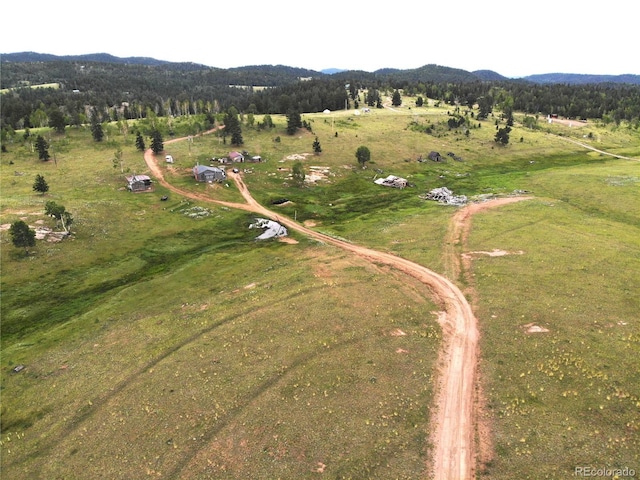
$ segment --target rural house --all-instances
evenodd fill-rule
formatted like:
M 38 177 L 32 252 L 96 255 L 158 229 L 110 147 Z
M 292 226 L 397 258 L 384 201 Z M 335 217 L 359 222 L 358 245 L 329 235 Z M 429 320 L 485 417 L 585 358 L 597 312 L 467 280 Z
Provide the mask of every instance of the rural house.
M 226 179 L 226 175 L 225 171 L 219 168 L 210 166 L 196 165 L 193 169 L 194 178 L 198 181 L 203 182 L 221 182 Z
M 145 175 L 134 175 L 126 177 L 127 183 L 128 181 L 127 189 L 132 192 L 137 192 L 152 191 L 152 182 L 149 176 Z

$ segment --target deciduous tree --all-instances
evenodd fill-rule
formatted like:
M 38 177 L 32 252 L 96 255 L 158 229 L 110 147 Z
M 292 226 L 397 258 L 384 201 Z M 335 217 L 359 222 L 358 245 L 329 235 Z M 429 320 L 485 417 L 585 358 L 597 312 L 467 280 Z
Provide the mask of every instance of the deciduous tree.
M 365 168 L 365 166 L 366 162 L 370 161 L 371 155 L 369 148 L 365 146 L 360 146 L 356 151 L 355 155 L 359 164 L 364 168 Z
M 303 165 L 299 160 L 293 166 L 292 171 L 292 175 L 294 183 L 298 186 L 303 186 L 306 176 Z
M 73 218 L 70 212 L 66 211 L 66 208 L 62 205 L 60 205 L 53 201 L 48 201 L 45 205 L 45 214 L 54 218 L 60 223 L 65 232 L 70 233 L 70 227 L 73 222 Z
M 58 108 L 54 108 L 49 115 L 49 126 L 55 130 L 56 132 L 61 134 L 65 132 L 66 125 L 66 121 L 63 113 Z

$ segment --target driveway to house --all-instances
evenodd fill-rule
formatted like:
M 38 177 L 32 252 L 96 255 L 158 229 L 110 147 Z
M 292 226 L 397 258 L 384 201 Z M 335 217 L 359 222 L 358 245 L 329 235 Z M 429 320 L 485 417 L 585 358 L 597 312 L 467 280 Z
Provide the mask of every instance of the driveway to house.
M 434 446 L 430 473 L 433 478 L 463 480 L 473 478 L 475 467 L 474 440 L 475 432 L 474 420 L 475 380 L 478 357 L 477 350 L 478 338 L 477 321 L 470 305 L 461 291 L 452 281 L 420 265 L 387 252 L 377 251 L 328 236 L 305 227 L 294 221 L 262 206 L 252 197 L 240 174 L 228 172 L 228 176 L 235 182 L 246 203 L 239 203 L 219 201 L 180 189 L 167 182 L 152 153 L 150 149 L 145 154 L 145 160 L 152 174 L 159 183 L 175 193 L 194 199 L 252 212 L 277 221 L 289 228 L 322 242 L 336 246 L 370 261 L 385 264 L 417 279 L 429 287 L 444 313 L 439 317 L 443 335 L 443 348 L 440 354 L 436 404 L 435 431 L 430 439 Z M 463 214 L 456 215 L 450 242 L 464 242 L 464 232 L 468 232 L 470 217 L 478 208 L 471 205 L 460 210 Z M 445 255 L 446 261 L 454 263 L 447 270 L 457 271 L 458 261 L 453 254 Z M 483 208 L 499 205 L 504 199 L 484 203 Z

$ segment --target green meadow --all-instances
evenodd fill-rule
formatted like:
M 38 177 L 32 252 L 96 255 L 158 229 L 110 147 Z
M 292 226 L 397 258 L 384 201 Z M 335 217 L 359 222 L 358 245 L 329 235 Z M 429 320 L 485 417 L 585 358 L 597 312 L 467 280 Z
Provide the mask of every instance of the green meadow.
M 233 183 L 195 183 L 190 169 L 236 149 L 215 133 L 177 141 L 165 135 L 165 152 L 175 157 L 171 166 L 158 159 L 170 184 L 201 195 L 202 201 L 189 200 L 155 183 L 152 193 L 129 193 L 123 176 L 149 173 L 141 152 L 136 151 L 133 123 L 126 134 L 110 125 L 104 142 L 94 143 L 89 130 L 68 128 L 64 136 L 42 129 L 56 156 L 43 163 L 20 132 L 2 155 L 0 222 L 4 227 L 21 218 L 31 226 L 58 228 L 43 212 L 46 201 L 61 203 L 73 215 L 72 236 L 59 242 L 38 241 L 28 254 L 12 245 L 8 230 L 2 228 L 1 468 L 6 478 L 230 478 L 429 478 L 431 416 L 442 337 L 436 314 L 442 307 L 426 287 L 400 273 L 292 232 L 293 243 L 255 241 L 254 216 L 206 200 L 243 201 Z M 475 214 L 464 250 L 472 257 L 471 267 L 453 281 L 472 292 L 481 335 L 479 420 L 492 434 L 477 458 L 477 478 L 569 478 L 579 466 L 640 469 L 640 161 L 640 132 L 625 125 L 603 125 L 594 120 L 576 127 L 540 122 L 535 130 L 516 124 L 505 147 L 494 142 L 498 112 L 486 121 L 471 120 L 468 133 L 446 125 L 453 106 L 410 107 L 406 97 L 404 106 L 357 115 L 353 111 L 302 115 L 312 129 L 286 135 L 286 118 L 274 115 L 275 129 L 262 129 L 243 123 L 243 149 L 265 161 L 240 165 L 251 193 L 263 205 L 323 233 L 407 258 L 443 274 L 447 270 L 443 254 L 449 223 L 456 209 L 420 198 L 436 186 L 476 199 L 526 192 L 532 199 Z M 411 186 L 401 190 L 375 185 L 374 179 L 392 174 L 406 178 Z M 181 117 L 170 126 L 177 139 L 192 132 L 196 118 Z M 302 162 L 308 181 L 300 188 L 290 176 L 295 162 Z M 358 166 L 354 151 L 363 144 L 372 151 L 366 169 Z M 51 188 L 44 196 L 32 190 L 35 175 L 42 174 Z M 620 159 L 568 142 L 569 138 L 632 160 Z M 423 161 L 431 151 L 441 152 L 446 162 Z M 116 150 L 122 150 L 122 166 L 113 163 Z M 323 152 L 312 154 L 316 136 Z M 485 255 L 494 249 L 506 251 L 502 256 Z

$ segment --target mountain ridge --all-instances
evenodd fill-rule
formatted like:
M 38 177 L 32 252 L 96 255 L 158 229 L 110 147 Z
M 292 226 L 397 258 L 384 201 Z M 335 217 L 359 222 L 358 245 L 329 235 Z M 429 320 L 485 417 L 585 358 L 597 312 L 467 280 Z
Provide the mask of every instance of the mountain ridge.
M 599 83 L 617 83 L 640 84 L 640 75 L 630 74 L 611 75 L 601 74 L 583 74 L 555 72 L 551 73 L 534 74 L 522 77 L 507 77 L 489 69 L 471 71 L 432 64 L 428 64 L 421 67 L 410 69 L 382 68 L 368 73 L 378 76 L 389 76 L 400 75 L 414 80 L 428 73 L 435 81 L 453 78 L 459 81 L 526 81 L 538 84 L 570 84 L 575 85 Z M 77 55 L 57 55 L 34 52 L 16 52 L 14 53 L 0 53 L 0 61 L 5 62 L 24 63 L 37 62 L 72 61 L 95 62 L 136 65 L 154 66 L 158 67 L 167 66 L 190 70 L 206 69 L 223 70 L 230 72 L 238 72 L 250 69 L 260 69 L 279 68 L 298 73 L 302 76 L 317 75 L 334 75 L 347 74 L 361 71 L 336 68 L 323 69 L 319 71 L 282 65 L 256 65 L 236 67 L 225 69 L 192 62 L 174 62 L 156 59 L 151 57 L 119 57 L 106 53 L 97 53 Z

